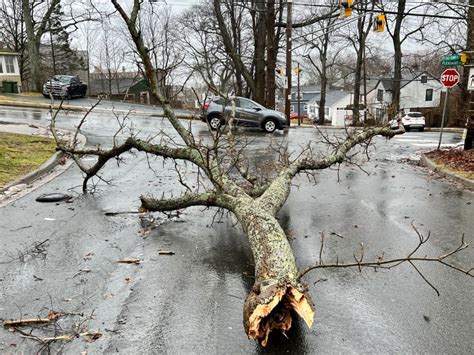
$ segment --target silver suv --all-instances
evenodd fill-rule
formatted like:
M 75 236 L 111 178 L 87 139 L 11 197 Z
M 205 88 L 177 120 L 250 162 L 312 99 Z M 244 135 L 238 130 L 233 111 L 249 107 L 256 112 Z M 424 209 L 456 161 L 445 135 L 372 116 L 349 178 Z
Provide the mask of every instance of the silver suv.
M 235 101 L 235 124 L 239 126 L 254 127 L 258 127 L 269 133 L 273 132 L 277 129 L 283 129 L 287 127 L 287 119 L 283 113 L 273 110 L 268 109 L 261 105 L 249 99 L 240 97 L 236 97 L 232 99 L 226 99 L 219 97 L 214 97 L 206 107 L 205 118 L 213 130 L 219 129 L 222 125 L 226 124 L 226 120 L 229 118 L 232 111 L 232 100 Z

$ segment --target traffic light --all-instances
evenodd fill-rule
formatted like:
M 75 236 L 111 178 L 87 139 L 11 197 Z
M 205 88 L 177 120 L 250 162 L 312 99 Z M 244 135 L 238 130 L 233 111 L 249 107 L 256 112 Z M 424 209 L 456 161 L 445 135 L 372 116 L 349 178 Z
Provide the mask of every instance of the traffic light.
M 281 67 L 277 67 L 279 68 L 276 68 L 276 72 L 278 76 L 283 76 L 283 69 Z
M 346 17 L 348 17 L 352 15 L 352 10 L 353 0 L 340 0 L 340 12 L 341 16 Z
M 373 22 L 373 30 L 379 32 L 383 32 L 385 28 L 385 23 L 386 21 L 385 16 L 384 14 L 380 14 L 376 16 Z
M 461 52 L 459 56 L 459 59 L 462 64 L 465 65 L 467 62 L 468 57 L 466 52 Z
M 295 72 L 296 76 L 300 76 L 299 75 L 302 71 L 302 70 L 299 66 L 295 68 Z

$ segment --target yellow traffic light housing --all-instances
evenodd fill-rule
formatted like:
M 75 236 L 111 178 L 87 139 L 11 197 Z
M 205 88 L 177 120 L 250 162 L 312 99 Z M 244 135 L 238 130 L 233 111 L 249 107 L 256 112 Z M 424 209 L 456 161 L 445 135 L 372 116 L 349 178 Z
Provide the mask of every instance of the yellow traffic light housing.
M 295 68 L 295 75 L 298 76 L 301 72 L 302 70 L 299 66 Z
M 467 62 L 468 57 L 466 52 L 461 52 L 459 56 L 460 61 L 464 66 Z
M 340 12 L 341 16 L 346 17 L 348 17 L 352 15 L 352 10 L 353 0 L 340 0 Z
M 380 14 L 376 16 L 373 22 L 373 30 L 377 32 L 383 32 L 385 28 L 385 25 L 386 19 L 384 14 Z

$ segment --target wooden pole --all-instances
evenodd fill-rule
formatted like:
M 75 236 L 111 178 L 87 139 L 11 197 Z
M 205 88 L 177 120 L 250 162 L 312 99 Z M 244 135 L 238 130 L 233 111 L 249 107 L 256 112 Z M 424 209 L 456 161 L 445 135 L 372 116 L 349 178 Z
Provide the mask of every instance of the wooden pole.
M 287 5 L 287 13 L 286 36 L 286 78 L 285 103 L 285 114 L 287 118 L 288 124 L 288 128 L 290 125 L 290 117 L 291 93 L 292 57 L 291 53 L 292 47 L 292 42 L 291 38 L 292 34 L 292 10 L 293 0 L 288 0 Z

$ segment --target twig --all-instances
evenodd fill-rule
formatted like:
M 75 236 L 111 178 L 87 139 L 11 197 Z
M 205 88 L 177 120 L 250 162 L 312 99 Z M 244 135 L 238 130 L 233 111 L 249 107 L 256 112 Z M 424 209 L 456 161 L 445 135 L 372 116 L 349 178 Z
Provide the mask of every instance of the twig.
M 4 321 L 3 326 L 6 327 L 15 327 L 19 326 L 36 325 L 41 325 L 50 324 L 56 319 L 42 318 L 37 318 L 35 319 L 26 319 L 12 320 Z

